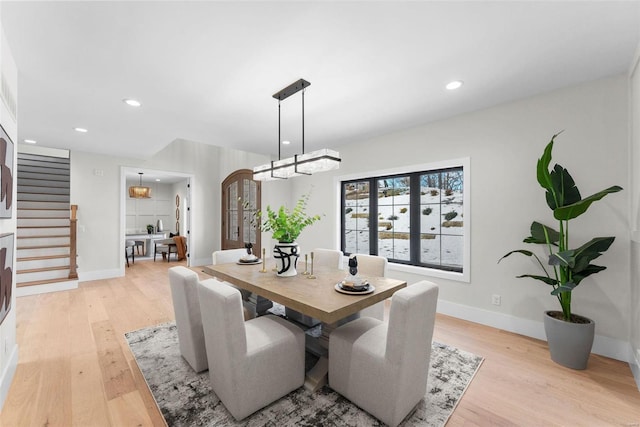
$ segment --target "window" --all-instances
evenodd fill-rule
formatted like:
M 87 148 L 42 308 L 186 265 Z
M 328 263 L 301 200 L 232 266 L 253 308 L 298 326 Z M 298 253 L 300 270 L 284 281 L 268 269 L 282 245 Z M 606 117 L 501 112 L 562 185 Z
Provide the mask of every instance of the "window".
M 442 168 L 341 181 L 341 231 L 342 249 L 346 254 L 363 253 L 388 257 L 388 262 L 462 273 L 465 265 L 466 243 L 465 239 L 464 166 Z

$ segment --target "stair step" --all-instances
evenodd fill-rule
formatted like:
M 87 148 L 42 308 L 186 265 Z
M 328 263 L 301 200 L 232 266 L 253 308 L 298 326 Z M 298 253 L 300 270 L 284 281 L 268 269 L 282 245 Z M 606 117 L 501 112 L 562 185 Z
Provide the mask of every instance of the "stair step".
M 31 228 L 37 227 L 41 228 L 70 227 L 70 219 L 67 217 L 29 217 L 25 218 L 17 217 L 17 228 L 22 228 L 26 227 Z
M 62 202 L 40 201 L 18 201 L 17 208 L 18 210 L 25 209 L 37 209 L 52 210 L 59 209 L 69 211 L 70 209 L 70 202 Z
M 68 228 L 71 226 L 67 225 L 30 225 L 28 226 L 17 226 L 17 229 L 53 229 Z
M 17 190 L 18 194 L 48 194 L 69 195 L 70 191 L 68 186 L 64 187 L 49 186 L 37 185 L 38 186 L 30 185 L 19 184 Z
M 19 246 L 18 245 L 17 250 L 25 250 L 38 249 L 59 248 L 66 248 L 70 247 L 70 244 L 59 244 L 57 245 L 46 245 L 26 246 Z
M 17 236 L 17 239 L 26 239 L 45 238 L 67 238 L 71 237 L 67 234 L 66 235 L 62 234 L 64 235 L 30 235 L 24 236 L 26 235 L 21 236 Z
M 36 257 L 21 257 L 16 260 L 16 271 L 21 272 L 28 272 L 45 271 L 68 267 L 70 263 L 70 255 L 68 254 L 52 255 L 47 255 Z
M 40 246 L 53 245 L 57 246 L 62 245 L 70 245 L 70 235 L 60 235 L 58 236 L 17 236 L 17 241 L 20 246 Z
M 69 203 L 70 197 L 68 194 L 64 195 L 60 194 L 46 194 L 38 193 L 40 194 L 24 193 L 17 193 L 17 202 L 30 202 L 34 201 L 49 202 L 64 202 Z
M 52 271 L 70 269 L 70 264 L 65 266 L 52 267 L 36 268 L 21 270 L 17 270 L 16 274 L 24 274 L 42 272 L 48 271 Z
M 64 256 L 68 258 L 70 255 L 70 245 L 49 245 L 47 246 L 34 246 L 18 247 L 16 254 L 18 258 L 26 258 L 46 256 Z
M 66 258 L 70 258 L 69 257 L 68 253 L 67 255 L 52 255 L 38 256 L 20 257 L 16 258 L 17 263 L 18 262 L 25 261 L 44 260 L 51 259 Z
M 69 281 L 71 279 L 65 278 L 58 278 L 60 279 L 43 280 L 39 280 L 20 283 L 17 284 L 16 287 L 25 287 L 30 286 L 39 285 Z

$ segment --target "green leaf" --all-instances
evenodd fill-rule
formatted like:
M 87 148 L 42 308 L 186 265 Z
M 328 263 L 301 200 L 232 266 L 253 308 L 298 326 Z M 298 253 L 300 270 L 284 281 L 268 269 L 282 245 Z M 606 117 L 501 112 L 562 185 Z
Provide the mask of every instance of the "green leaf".
M 589 266 L 590 262 L 602 255 L 603 252 L 607 251 L 615 239 L 615 237 L 598 237 L 593 239 L 576 249 L 575 250 L 575 260 L 574 272 L 580 272 Z
M 554 289 L 551 293 L 551 295 L 557 295 L 563 292 L 570 292 L 578 285 L 572 282 L 568 282 Z
M 577 273 L 574 273 L 572 277 L 576 287 L 581 281 L 585 278 L 591 275 L 599 272 L 606 269 L 606 267 L 591 264 Z
M 550 175 L 552 183 L 554 197 L 550 197 L 549 191 L 546 192 L 548 206 L 553 210 L 559 207 L 575 203 L 581 200 L 580 193 L 573 179 L 567 169 L 558 164 L 556 164 Z
M 498 260 L 498 263 L 503 259 L 509 256 L 514 253 L 519 253 L 530 257 L 534 255 L 533 252 L 526 250 L 513 250 L 506 254 Z
M 573 268 L 575 264 L 575 250 L 561 251 L 563 252 L 554 253 L 549 256 L 549 264 L 553 266 L 561 266 L 566 267 Z
M 554 218 L 558 220 L 564 220 L 566 221 L 577 217 L 584 213 L 592 203 L 603 198 L 608 194 L 617 192 L 622 190 L 622 187 L 615 185 L 594 194 L 586 198 L 571 204 L 559 207 L 554 210 Z
M 530 229 L 531 235 L 522 241 L 526 243 L 547 244 L 548 243 L 556 245 L 560 237 L 558 232 L 552 228 L 544 225 L 538 222 L 534 221 L 532 224 Z M 546 241 L 545 228 L 549 237 L 549 242 Z
M 548 168 L 551 161 L 552 155 L 552 151 L 554 140 L 554 138 L 558 135 L 554 135 L 551 140 L 544 149 L 542 157 L 538 159 L 537 166 L 537 178 L 538 182 L 542 187 L 548 191 L 553 191 L 552 181 L 550 175 Z
M 547 284 L 552 286 L 556 286 L 558 284 L 556 280 L 552 278 L 545 276 L 527 274 L 523 274 L 525 275 L 516 276 L 516 278 L 531 278 L 537 280 L 539 280 Z

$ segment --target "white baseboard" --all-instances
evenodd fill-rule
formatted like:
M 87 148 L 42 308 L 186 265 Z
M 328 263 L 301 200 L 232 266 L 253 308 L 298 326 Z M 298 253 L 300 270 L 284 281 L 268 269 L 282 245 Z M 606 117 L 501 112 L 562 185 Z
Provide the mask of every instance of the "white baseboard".
M 442 300 L 438 300 L 438 312 L 443 314 L 481 324 L 546 341 L 543 322 L 524 319 L 509 315 L 463 305 Z M 604 336 L 595 335 L 592 353 L 631 363 L 628 349 L 630 344 L 628 342 Z
M 78 271 L 79 281 L 80 282 L 99 280 L 121 277 L 124 276 L 124 268 L 119 268 L 117 269 L 102 270 L 90 271 Z
M 634 350 L 632 345 L 630 343 L 629 348 L 629 364 L 631 369 L 637 386 L 640 391 L 640 349 Z
M 0 378 L 0 411 L 1 411 L 9 391 L 15 373 L 17 368 L 18 360 L 18 346 L 14 344 L 11 354 L 3 372 Z
M 53 292 L 63 291 L 78 288 L 78 280 L 70 280 L 63 282 L 57 282 L 48 284 L 36 285 L 21 287 L 16 287 L 16 297 L 20 297 L 39 294 Z

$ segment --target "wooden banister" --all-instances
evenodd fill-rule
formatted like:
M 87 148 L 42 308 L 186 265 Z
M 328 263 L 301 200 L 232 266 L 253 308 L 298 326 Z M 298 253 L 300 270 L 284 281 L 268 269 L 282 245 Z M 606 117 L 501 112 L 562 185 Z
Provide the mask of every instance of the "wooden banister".
M 70 264 L 69 279 L 78 279 L 77 268 L 77 213 L 78 205 L 71 205 L 70 226 Z

